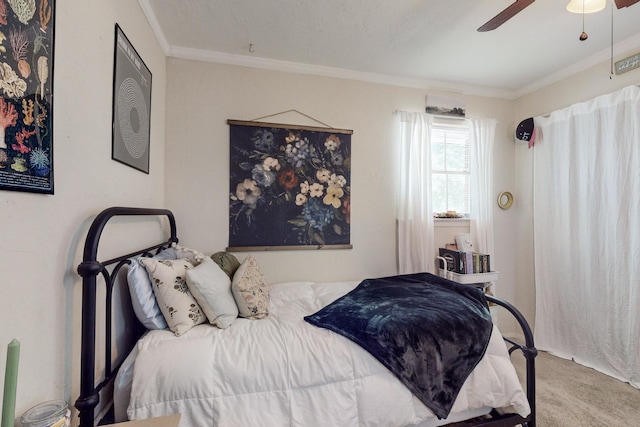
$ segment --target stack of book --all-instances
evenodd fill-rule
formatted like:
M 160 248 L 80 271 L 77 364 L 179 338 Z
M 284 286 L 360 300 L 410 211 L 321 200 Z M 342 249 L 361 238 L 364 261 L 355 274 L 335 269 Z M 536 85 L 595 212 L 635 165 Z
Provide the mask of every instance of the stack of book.
M 486 273 L 491 272 L 490 265 L 490 256 L 487 254 L 483 254 L 476 252 L 466 252 L 458 250 L 445 248 L 439 248 L 439 256 L 445 259 L 447 263 L 447 270 L 460 274 L 467 274 Z

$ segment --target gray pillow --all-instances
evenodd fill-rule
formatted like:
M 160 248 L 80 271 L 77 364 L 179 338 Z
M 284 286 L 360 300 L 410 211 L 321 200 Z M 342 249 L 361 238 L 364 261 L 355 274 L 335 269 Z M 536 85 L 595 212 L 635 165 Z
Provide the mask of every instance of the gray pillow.
M 210 323 L 222 329 L 229 327 L 238 316 L 238 309 L 231 288 L 231 280 L 213 260 L 205 258 L 201 264 L 191 269 L 186 271 L 186 279 L 187 285 L 192 294 L 204 312 Z

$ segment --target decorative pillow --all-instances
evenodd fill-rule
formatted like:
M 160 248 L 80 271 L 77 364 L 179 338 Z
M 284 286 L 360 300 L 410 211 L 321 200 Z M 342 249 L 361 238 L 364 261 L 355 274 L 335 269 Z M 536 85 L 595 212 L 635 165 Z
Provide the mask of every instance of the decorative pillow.
M 176 259 L 182 258 L 187 260 L 195 266 L 199 265 L 206 257 L 202 252 L 192 249 L 184 247 L 176 243 L 172 243 L 172 247 L 176 252 Z
M 210 323 L 222 329 L 229 327 L 238 316 L 238 308 L 231 290 L 231 280 L 219 267 L 211 258 L 205 258 L 201 264 L 193 268 L 186 271 L 186 279 L 187 285 L 192 294 L 204 312 Z
M 239 268 L 241 264 L 233 254 L 227 252 L 221 251 L 222 252 L 217 252 L 211 255 L 211 259 L 228 275 L 230 279 L 232 279 L 237 269 Z
M 166 329 L 168 326 L 158 305 L 154 294 L 149 276 L 145 268 L 140 264 L 139 259 L 144 257 L 132 259 L 128 268 L 127 279 L 133 308 L 136 315 L 140 322 L 148 329 Z M 168 248 L 156 255 L 152 258 L 159 259 L 177 259 L 176 253 L 174 248 Z
M 266 282 L 253 257 L 248 256 L 243 262 L 237 270 L 234 275 L 232 283 L 232 292 L 239 310 L 239 316 L 252 319 L 260 319 L 266 317 L 269 311 L 269 298 L 268 289 Z
M 139 261 L 145 267 L 150 277 L 158 304 L 170 329 L 178 336 L 182 335 L 194 326 L 205 322 L 206 318 L 198 304 L 191 294 L 187 286 L 185 277 L 187 270 L 193 268 L 193 264 L 186 259 L 166 260 L 159 260 L 148 258 Z

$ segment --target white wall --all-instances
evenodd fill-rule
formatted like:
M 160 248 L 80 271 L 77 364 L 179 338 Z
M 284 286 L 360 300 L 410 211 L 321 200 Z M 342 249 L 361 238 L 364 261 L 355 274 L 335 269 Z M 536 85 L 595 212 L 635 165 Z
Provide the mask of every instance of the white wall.
M 288 110 L 295 109 L 336 128 L 352 129 L 352 250 L 323 250 L 258 252 L 253 253 L 269 282 L 297 280 L 332 281 L 396 274 L 395 221 L 398 117 L 392 113 L 397 110 L 424 111 L 427 89 L 404 88 L 332 78 L 320 77 L 170 58 L 168 62 L 166 204 L 177 214 L 180 242 L 208 253 L 223 250 L 228 245 L 229 133 L 227 119 L 250 120 Z M 514 150 L 512 101 L 466 96 L 467 115 L 475 117 L 493 117 L 498 119 L 494 156 L 495 166 L 494 198 L 502 191 L 513 190 L 514 173 L 513 164 Z M 501 211 L 495 203 L 496 225 L 496 246 L 495 263 L 501 272 L 497 293 L 507 298 L 513 297 L 512 284 L 515 278 L 514 259 L 513 215 L 511 211 Z M 266 121 L 290 124 L 319 125 L 297 114 L 290 113 L 285 116 L 269 117 Z M 242 260 L 247 254 L 238 252 L 237 257 Z
M 65 399 L 73 403 L 78 395 L 80 340 L 80 280 L 74 270 L 81 260 L 82 245 L 90 220 L 103 208 L 113 205 L 162 205 L 164 201 L 164 181 L 165 57 L 137 3 L 125 0 L 65 0 L 56 2 L 54 82 L 54 127 L 53 131 L 55 195 L 0 191 L 0 217 L 2 224 L 2 244 L 0 248 L 0 324 L 0 381 L 4 380 L 6 345 L 15 337 L 21 342 L 16 411 L 17 418 L 31 406 L 50 399 Z M 147 175 L 111 160 L 111 123 L 114 40 L 114 26 L 117 21 L 153 73 L 153 89 L 151 113 L 151 173 Z
M 424 103 L 422 93 L 336 79 L 316 77 L 191 61 L 168 59 L 167 150 L 167 204 L 178 216 L 180 242 L 210 253 L 224 249 L 228 243 L 229 133 L 226 119 L 248 120 L 288 110 L 295 109 L 336 128 L 352 129 L 352 195 L 351 232 L 352 250 L 286 251 L 253 253 L 270 282 L 296 280 L 339 280 L 391 274 L 395 272 L 394 221 L 396 163 L 393 149 L 394 133 L 394 99 L 401 93 L 411 101 L 414 109 L 421 109 Z M 290 113 L 285 116 L 271 117 L 265 121 L 322 126 L 298 114 Z M 237 254 L 242 260 L 246 254 Z

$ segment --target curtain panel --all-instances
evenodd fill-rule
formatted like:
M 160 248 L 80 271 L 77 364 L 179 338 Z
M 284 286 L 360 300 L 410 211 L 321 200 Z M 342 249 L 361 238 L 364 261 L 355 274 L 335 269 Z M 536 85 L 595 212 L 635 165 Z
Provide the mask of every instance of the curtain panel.
M 493 191 L 493 161 L 492 163 L 495 132 L 497 119 L 469 119 L 470 137 L 470 146 L 471 156 L 470 160 L 471 186 L 470 198 L 471 212 L 471 234 L 474 241 L 476 251 L 490 255 L 493 261 L 492 265 L 494 270 L 496 265 L 494 254 Z
M 640 88 L 634 86 L 552 113 L 549 117 L 535 117 L 537 138 L 533 153 L 534 159 L 533 207 L 536 302 L 535 339 L 538 348 L 581 363 L 640 388 L 640 222 L 637 218 L 640 213 Z
M 405 274 L 421 272 L 434 272 L 435 258 L 434 224 L 431 194 L 432 190 L 431 167 L 431 131 L 433 123 L 433 115 L 422 113 L 399 112 L 400 116 L 400 157 L 399 198 L 397 206 L 398 266 L 398 274 Z

